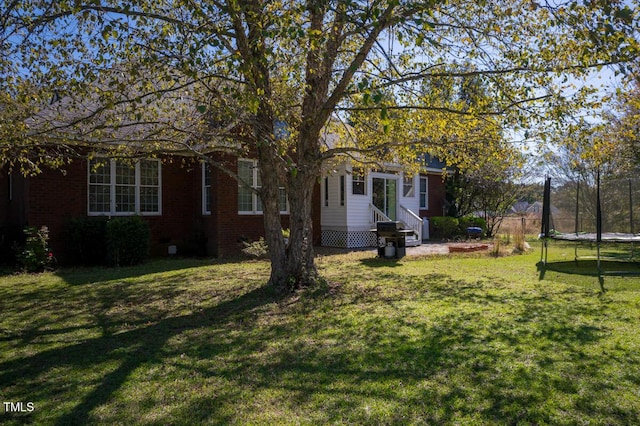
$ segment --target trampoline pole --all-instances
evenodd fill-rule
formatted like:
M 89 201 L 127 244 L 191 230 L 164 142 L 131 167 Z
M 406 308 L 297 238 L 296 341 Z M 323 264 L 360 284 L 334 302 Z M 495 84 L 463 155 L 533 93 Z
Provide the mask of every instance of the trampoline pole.
M 596 232 L 597 254 L 597 261 L 598 275 L 600 278 L 601 274 L 600 248 L 602 238 L 602 220 L 601 209 L 600 186 L 600 170 L 598 167 L 597 174 L 596 202 Z
M 576 182 L 576 197 L 575 212 L 574 227 L 574 231 L 577 238 L 579 230 L 579 204 L 580 186 L 580 182 L 578 179 Z M 574 245 L 574 261 L 577 262 L 578 260 L 578 242 L 576 241 Z
M 629 193 L 629 210 L 630 230 L 630 234 L 633 235 L 634 233 L 634 223 L 633 208 L 632 183 L 631 179 L 628 179 Z M 631 242 L 631 255 L 630 260 L 633 260 L 635 256 L 634 249 L 634 244 L 635 243 Z
M 629 210 L 630 230 L 630 234 L 634 234 L 634 222 L 633 209 L 633 205 L 632 186 L 631 179 L 628 179 L 629 193 Z

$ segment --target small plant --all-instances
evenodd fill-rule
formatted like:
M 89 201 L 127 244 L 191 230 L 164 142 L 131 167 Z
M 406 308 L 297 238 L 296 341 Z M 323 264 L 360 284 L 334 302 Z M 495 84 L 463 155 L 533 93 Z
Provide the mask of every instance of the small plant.
M 500 257 L 501 253 L 501 240 L 497 238 L 493 240 L 493 244 L 490 251 L 490 256 L 495 257 Z
M 514 235 L 514 241 L 513 239 L 514 247 L 514 253 L 524 253 L 526 250 L 525 241 L 525 237 L 524 232 L 516 232 Z
M 262 236 L 258 241 L 249 242 L 243 242 L 244 247 L 241 251 L 246 255 L 260 259 L 262 258 L 266 258 L 268 254 L 268 246 L 266 242 Z
M 25 245 L 19 252 L 17 256 L 18 263 L 23 270 L 27 272 L 41 272 L 52 268 L 55 263 L 55 259 L 51 251 L 48 246 L 49 234 L 48 227 L 43 226 L 39 229 L 32 227 L 27 227 L 23 230 L 26 237 Z
M 504 242 L 505 245 L 510 245 L 511 243 L 511 236 L 510 232 L 505 233 L 507 234 L 503 234 L 501 238 L 502 242 Z
M 289 238 L 290 236 L 290 229 L 288 228 L 284 229 L 282 229 L 282 232 L 283 238 Z

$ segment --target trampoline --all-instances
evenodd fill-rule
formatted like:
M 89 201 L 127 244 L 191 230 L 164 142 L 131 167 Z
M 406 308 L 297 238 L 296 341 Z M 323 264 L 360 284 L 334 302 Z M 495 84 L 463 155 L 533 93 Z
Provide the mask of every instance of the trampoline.
M 583 175 L 579 178 L 564 181 L 552 188 L 550 176 L 545 179 L 542 218 L 541 239 L 543 240 L 541 256 L 541 264 L 546 265 L 548 261 L 548 240 L 557 240 L 575 243 L 575 261 L 582 259 L 596 259 L 598 275 L 640 275 L 640 272 L 630 271 L 616 271 L 604 270 L 601 261 L 605 259 L 612 259 L 617 261 L 638 262 L 635 251 L 635 245 L 640 243 L 640 232 L 635 221 L 640 206 L 634 205 L 634 201 L 640 198 L 640 178 L 620 178 L 610 174 L 603 177 L 599 170 L 593 175 Z M 613 257 L 602 251 L 603 244 L 627 244 L 631 252 L 623 259 L 620 255 Z M 580 256 L 578 252 L 580 244 L 595 244 L 596 256 Z

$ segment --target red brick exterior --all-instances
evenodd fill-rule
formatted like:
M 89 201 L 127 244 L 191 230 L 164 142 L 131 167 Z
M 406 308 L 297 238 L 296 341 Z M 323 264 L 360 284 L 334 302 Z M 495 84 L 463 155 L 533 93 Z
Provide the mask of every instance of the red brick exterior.
M 423 217 L 443 216 L 443 207 L 446 193 L 446 189 L 442 174 L 431 173 L 429 174 L 421 174 L 428 177 L 428 209 L 420 209 L 419 216 L 425 218 Z
M 149 223 L 151 232 L 151 253 L 154 257 L 167 255 L 169 245 L 176 245 L 179 255 L 196 255 L 225 256 L 237 254 L 243 248 L 242 241 L 253 241 L 264 235 L 263 215 L 239 215 L 237 206 L 238 184 L 232 177 L 217 169 L 212 170 L 211 182 L 212 213 L 204 216 L 202 206 L 202 170 L 199 162 L 179 159 L 163 161 L 161 174 L 162 186 L 162 208 L 160 216 L 141 216 Z M 65 262 L 64 243 L 64 224 L 71 218 L 88 216 L 88 168 L 86 160 L 78 160 L 60 170 L 45 170 L 40 175 L 28 178 L 16 177 L 12 178 L 13 196 L 10 202 L 8 175 L 0 172 L 0 228 L 20 228 L 26 226 L 48 226 L 50 233 L 50 246 L 59 261 Z M 320 240 L 320 211 L 318 207 L 313 213 L 314 229 L 314 243 L 318 244 Z M 224 159 L 230 171 L 237 171 L 237 162 L 234 157 Z M 314 193 L 314 205 L 320 206 L 319 184 Z M 283 226 L 288 228 L 288 215 L 282 215 Z

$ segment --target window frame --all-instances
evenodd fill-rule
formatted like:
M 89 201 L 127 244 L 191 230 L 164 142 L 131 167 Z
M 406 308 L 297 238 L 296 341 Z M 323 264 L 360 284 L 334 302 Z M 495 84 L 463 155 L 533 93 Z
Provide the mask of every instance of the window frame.
M 364 168 L 358 167 L 354 167 L 352 170 L 352 192 L 351 190 L 352 195 L 360 195 L 367 196 L 367 175 Z M 360 190 L 356 191 L 356 187 L 357 188 L 361 188 L 362 193 Z
M 263 215 L 263 210 L 258 208 L 262 204 L 259 196 L 257 192 L 262 186 L 259 177 L 258 160 L 254 159 L 238 158 L 237 165 L 238 178 L 240 178 L 240 163 L 243 162 L 250 163 L 251 177 L 252 182 L 247 182 L 254 190 L 250 190 L 252 199 L 251 203 L 252 205 L 252 210 L 240 210 L 239 202 L 241 189 L 248 190 L 239 180 L 238 182 L 237 205 L 237 211 L 239 215 Z M 279 214 L 289 214 L 289 202 L 285 192 L 285 210 L 280 210 Z M 284 186 L 279 188 L 278 202 L 279 206 L 281 205 L 280 198 L 282 194 L 280 192 L 284 190 Z
M 201 183 L 202 195 L 201 199 L 202 205 L 202 215 L 208 216 L 212 214 L 211 207 L 212 207 L 211 192 L 212 183 L 211 178 L 211 168 L 209 164 L 205 162 L 202 162 L 201 175 Z M 209 173 L 209 183 L 207 186 L 206 182 L 207 172 Z M 207 211 L 207 200 L 209 203 L 209 208 Z
M 329 207 L 329 179 L 330 178 L 326 177 L 324 179 L 324 205 L 325 207 Z
M 424 210 L 428 210 L 429 208 L 429 203 L 428 196 L 429 192 L 428 183 L 428 177 L 426 176 L 420 176 L 419 179 L 419 186 L 418 190 L 419 194 L 419 208 Z M 424 193 L 422 190 L 422 183 L 424 180 Z M 423 200 L 422 196 L 424 195 L 424 203 L 422 202 Z
M 89 159 L 87 162 L 87 216 L 162 216 L 162 164 L 160 160 L 156 159 L 146 159 L 137 161 L 133 163 L 134 171 L 134 184 L 125 184 L 117 182 L 117 166 L 125 163 L 114 159 Z M 92 186 L 99 186 L 109 188 L 109 211 L 91 211 L 91 192 Z M 133 211 L 117 211 L 117 187 L 125 187 L 127 186 L 134 188 L 134 207 Z M 141 211 L 142 199 L 142 188 L 157 188 L 158 205 L 156 211 Z M 157 166 L 157 185 L 142 184 L 141 167 L 141 162 L 156 162 Z M 91 178 L 93 173 L 92 168 L 96 163 L 100 163 L 104 167 L 109 167 L 109 182 L 92 183 Z
M 403 187 L 402 193 L 404 198 L 415 198 L 416 193 L 415 188 L 415 176 L 410 177 L 406 175 L 403 175 L 403 183 L 402 187 Z

